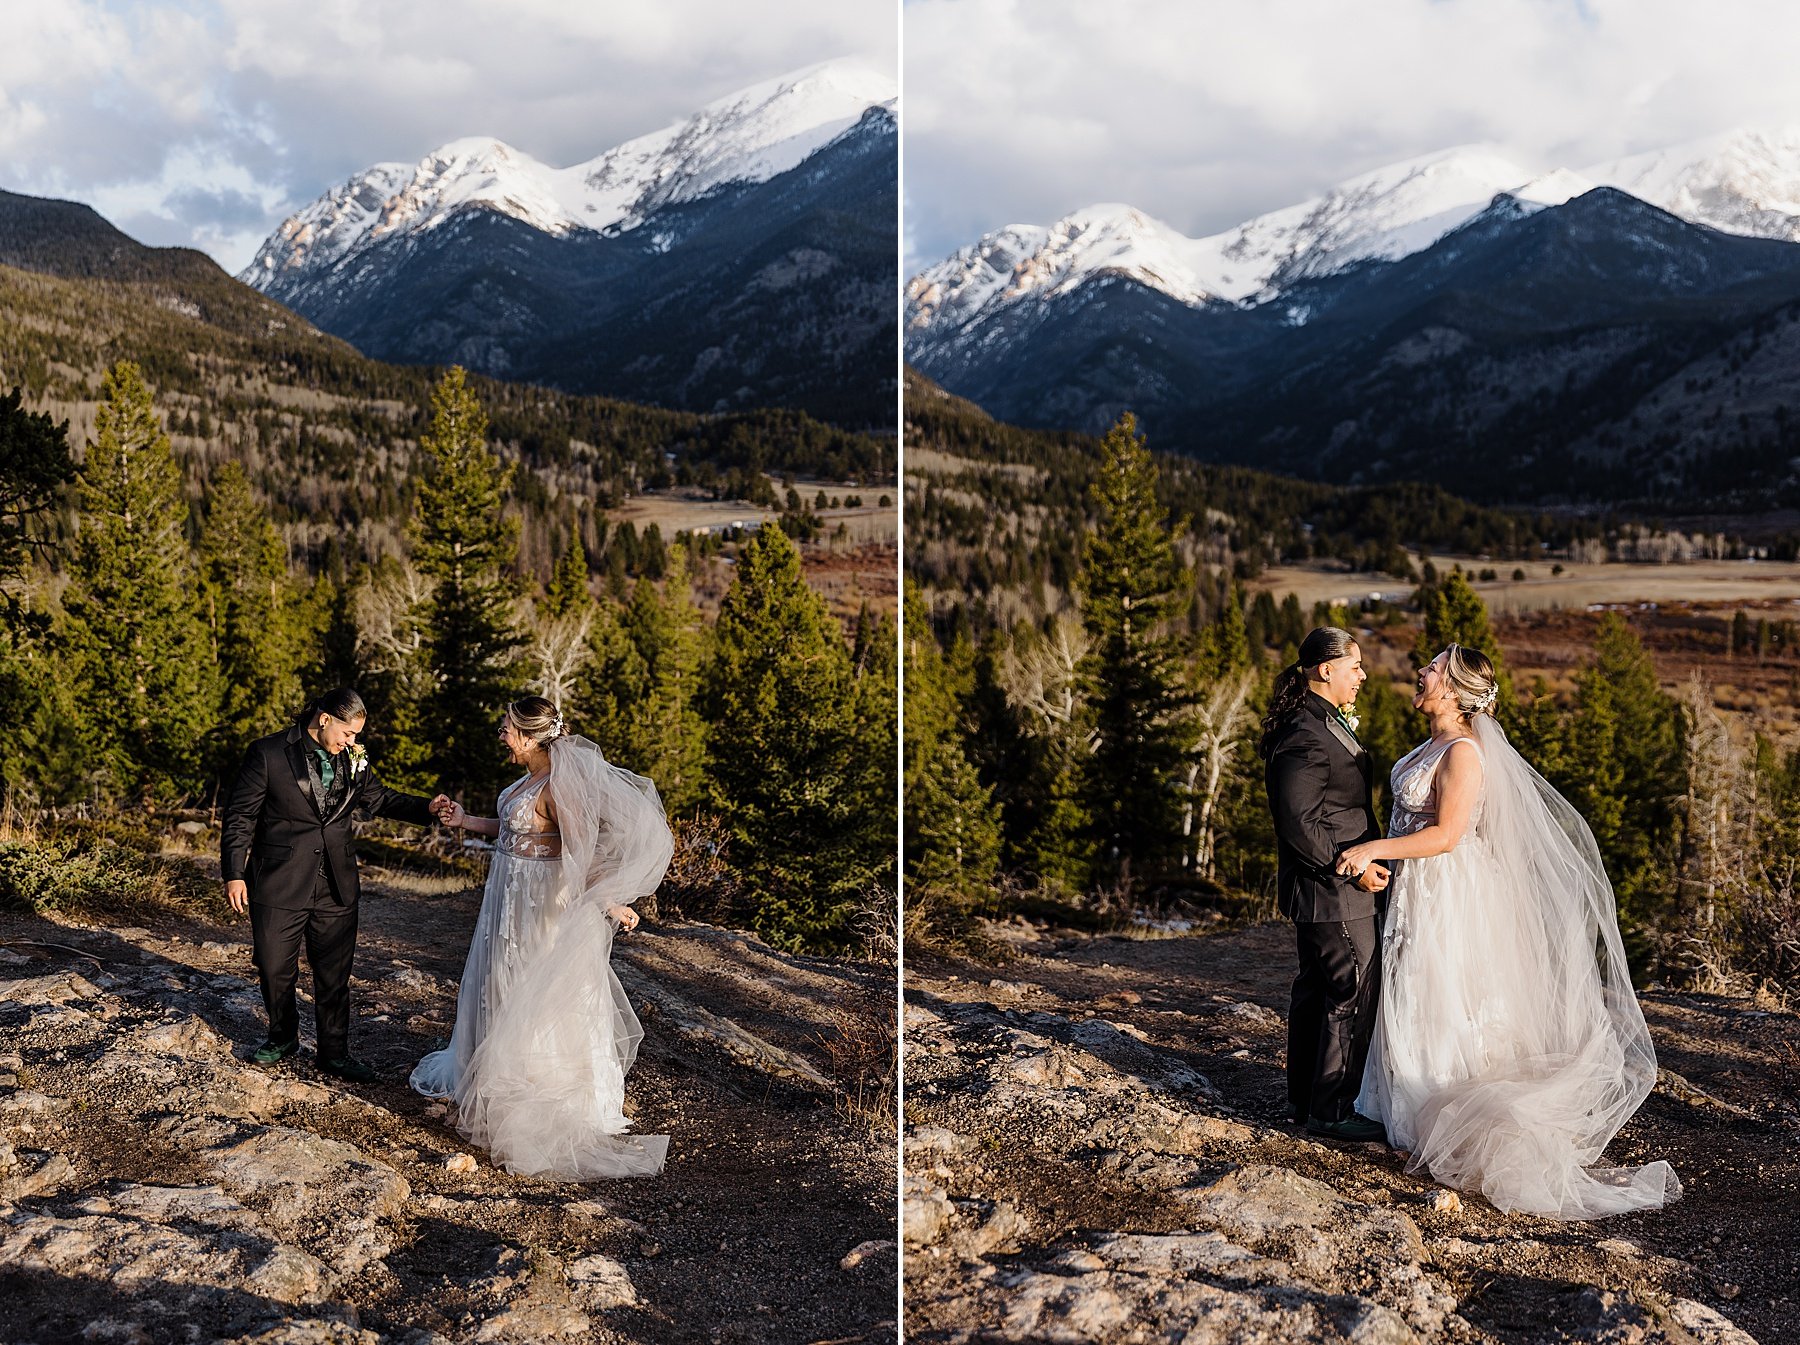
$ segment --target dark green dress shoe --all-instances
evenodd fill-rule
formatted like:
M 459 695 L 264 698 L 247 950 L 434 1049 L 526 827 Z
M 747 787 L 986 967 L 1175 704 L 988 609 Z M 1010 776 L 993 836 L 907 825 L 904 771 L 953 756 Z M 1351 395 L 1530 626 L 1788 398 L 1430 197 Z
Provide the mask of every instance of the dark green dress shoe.
M 296 1055 L 300 1047 L 298 1041 L 286 1043 L 278 1043 L 271 1041 L 265 1041 L 253 1051 L 250 1059 L 257 1064 L 273 1064 Z
M 1311 1135 L 1351 1142 L 1386 1142 L 1385 1128 L 1378 1122 L 1356 1113 L 1339 1121 L 1327 1121 L 1317 1117 L 1309 1118 L 1305 1129 Z
M 320 1058 L 317 1063 L 319 1070 L 349 1082 L 368 1084 L 378 1080 L 379 1076 L 375 1070 L 352 1057 L 345 1056 L 332 1059 Z

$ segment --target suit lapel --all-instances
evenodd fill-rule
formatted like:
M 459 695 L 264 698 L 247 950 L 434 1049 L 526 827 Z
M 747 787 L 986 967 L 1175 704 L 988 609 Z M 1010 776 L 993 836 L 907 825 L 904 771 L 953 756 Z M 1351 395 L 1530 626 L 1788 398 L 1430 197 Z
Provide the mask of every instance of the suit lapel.
M 1332 707 L 1321 697 L 1309 691 L 1307 695 L 1307 703 L 1314 715 L 1321 720 L 1330 734 L 1360 766 L 1363 755 L 1362 747 L 1342 722 Z
M 349 773 L 349 761 L 347 753 L 340 753 L 334 760 L 334 769 L 335 773 L 330 814 L 322 819 L 328 822 L 334 821 L 349 807 L 356 793 L 356 783 Z
M 301 743 L 297 734 L 289 738 L 287 753 L 298 786 L 302 794 L 311 805 L 316 815 L 322 816 L 321 798 L 322 790 L 311 755 Z
M 1348 729 L 1344 726 L 1335 714 L 1326 714 L 1325 719 L 1326 726 L 1331 733 L 1353 758 L 1361 758 L 1362 749 Z

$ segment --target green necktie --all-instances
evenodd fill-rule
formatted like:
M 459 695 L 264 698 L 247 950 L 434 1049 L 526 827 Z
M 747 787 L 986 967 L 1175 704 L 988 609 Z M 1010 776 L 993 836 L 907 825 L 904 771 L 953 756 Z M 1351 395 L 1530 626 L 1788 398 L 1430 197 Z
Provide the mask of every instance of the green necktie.
M 319 772 L 322 791 L 329 794 L 335 778 L 335 770 L 332 757 L 322 748 L 314 748 L 315 752 L 319 760 Z

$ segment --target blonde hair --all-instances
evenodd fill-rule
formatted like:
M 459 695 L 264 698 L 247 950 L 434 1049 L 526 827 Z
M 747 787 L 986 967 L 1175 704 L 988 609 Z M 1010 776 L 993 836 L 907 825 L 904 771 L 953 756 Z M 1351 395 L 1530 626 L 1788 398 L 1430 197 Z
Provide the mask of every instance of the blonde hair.
M 1482 651 L 1452 643 L 1444 651 L 1443 674 L 1455 696 L 1459 710 L 1469 719 L 1480 713 L 1492 714 L 1497 701 L 1499 688 L 1494 666 L 1490 658 Z
M 546 746 L 565 733 L 563 717 L 556 705 L 543 696 L 528 695 L 519 698 L 507 706 L 505 713 L 507 718 L 517 732 L 531 739 L 540 746 Z

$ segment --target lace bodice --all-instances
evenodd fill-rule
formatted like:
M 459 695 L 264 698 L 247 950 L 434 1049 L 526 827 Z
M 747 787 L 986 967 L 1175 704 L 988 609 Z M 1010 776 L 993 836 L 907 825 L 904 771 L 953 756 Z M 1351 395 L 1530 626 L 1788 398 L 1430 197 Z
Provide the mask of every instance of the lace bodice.
M 1387 834 L 1397 837 L 1411 834 L 1435 822 L 1437 814 L 1436 774 L 1439 766 L 1453 745 L 1462 739 L 1453 738 L 1441 741 L 1429 738 L 1396 763 L 1389 777 L 1394 803 Z M 1485 800 L 1485 777 L 1470 817 L 1467 834 L 1473 834 L 1480 820 Z
M 562 852 L 560 832 L 546 825 L 536 812 L 538 797 L 550 778 L 547 773 L 541 776 L 525 776 L 501 792 L 497 805 L 500 828 L 495 847 L 502 853 L 525 859 L 559 859 Z

